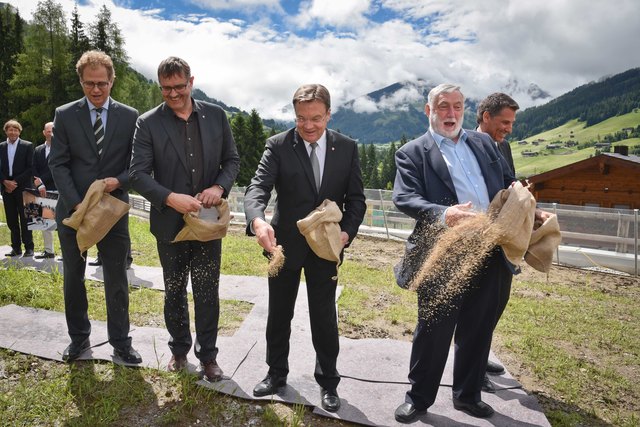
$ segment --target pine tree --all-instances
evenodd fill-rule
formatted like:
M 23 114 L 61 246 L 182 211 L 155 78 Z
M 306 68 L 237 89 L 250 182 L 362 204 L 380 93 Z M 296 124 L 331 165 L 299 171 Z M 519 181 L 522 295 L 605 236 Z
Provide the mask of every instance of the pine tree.
M 395 143 L 394 141 L 390 146 L 384 153 L 382 168 L 380 179 L 381 188 L 389 190 L 393 189 L 393 183 L 395 179 L 396 170 L 395 163 L 395 154 L 396 150 Z
M 34 12 L 32 23 L 28 28 L 25 40 L 25 49 L 23 53 L 19 54 L 14 77 L 11 81 L 11 98 L 20 112 L 19 117 L 24 129 L 22 135 L 26 139 L 30 139 L 36 141 L 41 140 L 41 131 L 43 124 L 53 119 L 54 109 L 68 100 L 64 82 L 70 72 L 69 67 L 68 36 L 64 13 L 61 5 L 52 0 L 43 0 L 38 3 Z
M 232 132 L 240 159 L 240 169 L 235 183 L 240 186 L 247 186 L 253 176 L 255 169 L 250 172 L 248 172 L 249 167 L 247 163 L 247 158 L 251 156 L 252 148 L 251 146 L 249 130 L 247 121 L 242 113 L 238 113 L 233 116 L 230 123 Z
M 17 10 L 15 12 L 12 6 L 5 4 L 0 6 L 0 95 L 0 118 L 3 124 L 8 119 L 17 117 L 19 110 L 14 108 L 11 97 L 6 95 L 10 92 L 10 82 L 14 75 L 18 54 L 22 52 L 23 48 L 23 25 L 24 23 Z
M 69 67 L 71 70 L 75 70 L 76 64 L 83 53 L 90 49 L 90 45 L 89 40 L 84 30 L 84 25 L 80 20 L 78 12 L 78 5 L 76 0 L 71 17 L 71 22 L 69 50 L 70 54 Z M 68 93 L 71 99 L 79 98 L 84 95 L 81 87 L 78 83 L 78 79 L 76 73 L 71 73 L 69 78 L 66 84 Z
M 264 126 L 262 120 L 256 110 L 252 108 L 252 110 L 247 123 L 248 137 L 248 146 L 246 152 L 245 158 L 241 158 L 241 172 L 243 173 L 242 180 L 238 179 L 238 184 L 243 186 L 248 185 L 251 179 L 254 175 L 256 171 L 265 146 L 266 138 L 264 131 Z
M 359 155 L 361 171 L 363 182 L 364 188 L 370 188 L 369 183 L 369 173 L 368 158 L 366 149 L 366 145 L 364 143 L 359 145 Z
M 368 188 L 373 188 L 375 189 L 380 188 L 379 169 L 378 171 L 379 165 L 375 148 L 375 144 L 369 144 L 366 151 L 367 151 L 368 182 Z

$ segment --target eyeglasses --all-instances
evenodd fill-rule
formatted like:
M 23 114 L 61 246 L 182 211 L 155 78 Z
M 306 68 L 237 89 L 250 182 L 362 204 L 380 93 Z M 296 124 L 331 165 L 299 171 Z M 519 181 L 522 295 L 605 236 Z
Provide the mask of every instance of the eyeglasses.
M 86 89 L 88 90 L 92 90 L 96 87 L 97 87 L 101 90 L 103 90 L 109 86 L 111 82 L 105 81 L 96 82 L 90 81 L 81 81 L 82 86 Z
M 160 85 L 160 88 L 163 94 L 169 94 L 174 90 L 179 93 L 184 91 L 188 87 L 189 81 L 186 82 L 186 83 L 173 86 L 164 86 Z
M 326 113 L 322 116 L 316 116 L 309 119 L 302 117 L 296 117 L 295 121 L 296 121 L 297 124 L 302 125 L 306 124 L 307 122 L 311 122 L 312 124 L 317 125 L 321 124 L 325 119 L 327 114 Z

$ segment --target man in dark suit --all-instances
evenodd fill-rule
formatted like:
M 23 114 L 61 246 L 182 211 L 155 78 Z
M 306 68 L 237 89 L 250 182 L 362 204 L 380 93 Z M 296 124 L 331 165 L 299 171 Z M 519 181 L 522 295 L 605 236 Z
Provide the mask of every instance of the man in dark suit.
M 49 122 L 44 125 L 43 134 L 45 138 L 45 142 L 35 148 L 34 153 L 32 167 L 32 172 L 34 185 L 38 190 L 41 197 L 46 197 L 47 191 L 57 191 L 48 164 L 48 157 L 50 153 L 53 130 L 53 122 Z M 42 230 L 43 235 L 44 249 L 43 253 L 35 256 L 36 259 L 46 259 L 55 257 L 53 239 L 53 230 Z
M 54 120 L 54 133 L 49 161 L 49 166 L 59 193 L 56 209 L 56 220 L 63 258 L 65 312 L 71 343 L 64 351 L 62 357 L 66 361 L 76 360 L 90 345 L 89 337 L 91 326 L 87 313 L 88 304 L 84 280 L 86 265 L 86 253 L 80 253 L 76 238 L 76 231 L 61 222 L 76 210 L 93 182 L 102 179 L 106 185 L 105 191 L 128 204 L 128 170 L 137 111 L 110 98 L 110 93 L 115 77 L 114 67 L 110 57 L 99 51 L 89 51 L 84 53 L 75 66 L 86 97 L 57 108 Z M 129 333 L 129 311 L 128 279 L 126 272 L 126 256 L 129 239 L 128 215 L 124 215 L 96 245 L 102 254 L 109 343 L 114 347 L 114 355 L 127 363 L 139 364 L 143 359 L 132 347 Z
M 187 367 L 187 355 L 192 345 L 187 298 L 187 286 L 189 274 L 192 283 L 195 312 L 196 338 L 194 348 L 196 357 L 200 360 L 206 379 L 213 382 L 221 379 L 223 373 L 216 360 L 218 350 L 216 346 L 219 316 L 219 284 L 221 253 L 221 240 L 172 242 L 184 225 L 183 214 L 217 205 L 230 191 L 239 170 L 240 160 L 224 109 L 209 103 L 195 100 L 191 97 L 194 78 L 185 60 L 171 56 L 159 64 L 158 77 L 163 97 L 165 102 L 142 115 L 138 121 L 134 141 L 130 175 L 133 188 L 151 202 L 150 229 L 156 238 L 159 256 L 163 271 L 165 287 L 164 315 L 167 328 L 171 336 L 169 345 L 172 355 L 168 368 L 172 372 Z
M 492 140 L 485 134 L 461 129 L 464 112 L 464 97 L 458 86 L 443 84 L 431 89 L 425 109 L 431 128 L 424 135 L 404 145 L 396 154 L 397 173 L 394 185 L 393 200 L 399 210 L 417 220 L 415 228 L 407 243 L 407 248 L 414 252 L 429 251 L 423 231 L 432 225 L 442 223 L 450 227 L 487 209 L 490 202 L 497 192 L 508 187 L 515 178 Z M 411 355 L 409 378 L 412 388 L 406 393 L 405 402 L 396 409 L 395 417 L 398 422 L 411 422 L 434 403 L 445 366 L 454 329 L 455 353 L 452 393 L 454 407 L 477 417 L 489 417 L 495 411 L 481 400 L 481 389 L 490 347 L 498 303 L 499 278 L 512 274 L 498 249 L 491 252 L 480 271 L 472 277 L 469 291 L 459 296 L 437 319 L 428 322 L 420 315 L 414 335 Z M 426 300 L 439 284 L 429 282 L 418 288 L 420 302 Z M 416 255 L 409 252 L 405 257 Z
M 488 134 L 493 140 L 515 175 L 515 168 L 510 145 L 505 139 L 512 131 L 513 125 L 516 119 L 516 113 L 519 108 L 518 103 L 512 98 L 506 94 L 502 93 L 493 93 L 484 99 L 478 106 L 477 115 L 478 131 Z
M 12 251 L 5 255 L 9 257 L 22 255 L 21 242 L 24 246 L 25 250 L 23 257 L 33 256 L 34 246 L 32 235 L 32 231 L 28 229 L 24 208 L 22 193 L 24 189 L 30 187 L 31 177 L 31 167 L 33 156 L 33 143 L 18 138 L 23 128 L 17 120 L 9 120 L 4 125 L 3 129 L 8 139 L 0 144 L 0 180 L 2 184 L 1 189 L 7 224 L 10 230 Z
M 289 369 L 288 364 L 290 328 L 302 270 L 304 268 L 307 289 L 312 338 L 316 354 L 315 378 L 321 388 L 322 408 L 335 413 L 341 405 L 336 389 L 340 379 L 336 366 L 339 346 L 335 296 L 337 283 L 336 263 L 322 259 L 313 252 L 295 224 L 327 199 L 334 201 L 344 214 L 340 223 L 342 244 L 345 248 L 355 238 L 366 209 L 357 146 L 354 140 L 326 128 L 330 115 L 330 94 L 324 86 L 311 84 L 300 87 L 293 96 L 293 104 L 296 115 L 296 127 L 269 138 L 255 176 L 246 190 L 244 204 L 248 234 L 256 236 L 259 244 L 268 254 L 273 253 L 278 243 L 282 246 L 286 258 L 284 266 L 277 276 L 269 278 L 269 308 L 266 331 L 268 375 L 253 390 L 254 396 L 264 396 L 272 394 L 285 385 Z M 271 224 L 265 221 L 265 211 L 274 186 L 278 196 Z
M 477 113 L 477 120 L 478 126 L 477 131 L 485 133 L 491 137 L 511 169 L 511 171 L 515 176 L 515 168 L 509 142 L 505 139 L 512 131 L 513 125 L 516 119 L 516 113 L 519 108 L 518 103 L 508 95 L 503 93 L 493 93 L 485 98 L 478 106 Z M 509 299 L 512 280 L 512 275 L 508 275 L 500 281 L 499 302 L 496 325 L 507 304 Z M 505 371 L 503 366 L 490 360 L 487 363 L 487 373 L 494 374 L 501 374 Z M 494 393 L 495 387 L 486 374 L 483 381 L 483 391 Z

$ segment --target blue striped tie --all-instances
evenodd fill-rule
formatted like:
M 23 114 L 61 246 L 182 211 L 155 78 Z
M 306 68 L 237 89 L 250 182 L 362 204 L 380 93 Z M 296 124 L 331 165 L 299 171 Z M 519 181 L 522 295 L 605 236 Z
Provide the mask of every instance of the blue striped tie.
M 95 108 L 96 117 L 93 128 L 94 133 L 98 151 L 99 155 L 101 155 L 103 148 L 103 143 L 105 134 L 104 132 L 104 128 L 101 115 L 103 108 Z

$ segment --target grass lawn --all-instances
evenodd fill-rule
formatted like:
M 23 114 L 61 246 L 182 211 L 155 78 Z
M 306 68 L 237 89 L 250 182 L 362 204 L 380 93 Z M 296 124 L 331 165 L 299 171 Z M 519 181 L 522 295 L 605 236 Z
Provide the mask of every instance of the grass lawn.
M 548 281 L 536 274 L 516 276 L 509 305 L 498 327 L 493 349 L 529 392 L 536 395 L 553 426 L 639 426 L 640 372 L 640 280 L 567 270 L 550 275 Z M 195 384 L 196 378 L 187 374 L 172 374 L 151 369 L 128 369 L 104 362 L 86 362 L 67 365 L 0 349 L 0 419 L 3 425 L 65 425 L 74 426 L 117 425 L 179 425 L 309 425 L 334 426 L 346 424 L 315 416 L 303 407 L 269 403 L 248 402 L 218 394 Z M 416 317 L 415 294 L 400 289 L 393 284 L 391 268 L 400 255 L 401 244 L 382 240 L 358 238 L 350 251 L 366 255 L 347 258 L 340 274 L 343 291 L 339 304 L 341 334 L 353 338 L 371 336 L 410 340 Z M 58 274 L 45 274 L 29 270 L 0 270 L 0 305 L 13 304 L 62 311 L 62 277 Z M 224 238 L 222 274 L 266 276 L 266 264 L 254 239 L 245 236 L 237 229 Z M 146 289 L 131 289 L 131 322 L 136 325 L 162 327 L 162 292 Z M 130 223 L 135 263 L 139 265 L 158 265 L 154 239 L 149 235 L 147 221 L 131 217 Z M 250 304 L 234 301 L 222 301 L 221 334 L 231 334 L 251 308 Z M 90 318 L 105 320 L 104 294 L 99 283 L 88 282 Z M 367 252 L 386 255 L 386 264 L 367 261 Z M 0 242 L 9 242 L 7 227 L 0 227 Z M 41 233 L 35 232 L 36 250 L 41 247 Z

